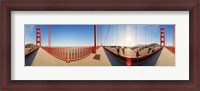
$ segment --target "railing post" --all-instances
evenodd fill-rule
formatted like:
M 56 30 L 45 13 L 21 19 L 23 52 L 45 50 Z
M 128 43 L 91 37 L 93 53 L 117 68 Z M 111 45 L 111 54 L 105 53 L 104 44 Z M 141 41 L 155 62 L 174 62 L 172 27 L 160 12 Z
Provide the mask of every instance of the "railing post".
M 83 57 L 83 48 L 81 48 L 81 57 Z
M 84 48 L 82 48 L 82 57 L 84 57 L 84 52 L 85 54 Z
M 58 47 L 57 50 L 58 57 L 60 57 L 60 52 Z
M 67 48 L 67 61 L 68 63 L 70 59 L 69 56 L 69 48 Z
M 67 60 L 69 61 L 70 60 L 69 55 L 69 48 L 67 48 Z
M 64 59 L 66 59 L 66 51 L 64 47 Z
M 56 55 L 58 58 L 58 49 L 56 47 Z
M 84 48 L 85 52 L 85 55 L 84 58 L 87 54 L 87 50 L 88 49 Z
M 126 64 L 127 66 L 131 66 L 132 64 L 132 59 L 130 58 L 126 58 Z
M 61 48 L 61 58 L 64 58 L 64 48 Z
M 74 48 L 72 48 L 71 51 L 71 59 L 74 59 L 75 53 Z
M 59 47 L 59 51 L 58 54 L 59 52 L 59 57 L 62 57 L 62 51 Z
M 80 54 L 80 48 L 78 48 L 78 52 L 79 58 L 81 57 Z
M 76 48 L 76 52 L 77 50 L 76 54 L 77 60 L 79 58 L 78 55 L 78 48 Z

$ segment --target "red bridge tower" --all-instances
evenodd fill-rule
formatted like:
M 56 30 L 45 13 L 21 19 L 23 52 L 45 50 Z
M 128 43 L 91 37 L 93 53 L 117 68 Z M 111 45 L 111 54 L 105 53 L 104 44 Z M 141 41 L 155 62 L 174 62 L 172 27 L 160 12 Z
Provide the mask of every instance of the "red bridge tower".
M 165 46 L 165 28 L 160 28 L 160 46 Z
M 36 44 L 37 48 L 39 46 L 41 46 L 41 28 L 36 28 Z M 39 44 L 39 45 L 38 46 L 38 44 Z

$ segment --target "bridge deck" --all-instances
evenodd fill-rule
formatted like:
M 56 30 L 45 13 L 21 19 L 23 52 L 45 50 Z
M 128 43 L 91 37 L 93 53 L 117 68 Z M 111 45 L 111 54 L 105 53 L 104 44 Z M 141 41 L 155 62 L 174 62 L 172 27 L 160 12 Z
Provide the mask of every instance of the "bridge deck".
M 164 47 L 163 49 L 159 51 L 151 57 L 145 60 L 144 59 L 145 63 L 140 66 L 155 66 L 153 65 L 158 66 L 175 66 L 175 54 L 174 54 L 168 50 L 168 49 Z
M 77 61 L 71 61 L 70 63 L 66 63 L 65 61 L 58 59 L 48 53 L 41 48 L 40 48 L 34 53 L 28 57 L 26 59 L 25 65 L 28 66 L 32 65 L 33 66 L 112 66 L 110 65 L 116 66 L 120 66 L 125 65 L 122 60 L 116 57 L 107 51 L 105 50 L 102 47 L 97 50 L 97 55 L 98 53 L 100 55 L 100 59 L 98 60 L 92 58 L 96 55 L 96 54 L 92 54 L 87 57 Z M 143 61 L 145 61 L 145 63 L 141 65 L 145 66 L 155 66 L 153 65 L 160 66 L 175 66 L 175 55 L 165 48 L 164 48 L 161 50 L 153 56 Z
M 175 66 L 175 54 L 174 54 L 166 48 L 164 47 L 161 52 L 159 57 L 158 60 L 155 65 L 160 66 Z
M 95 55 L 96 54 L 92 54 L 87 57 L 77 61 L 72 61 L 69 63 L 65 63 L 67 62 L 56 58 L 45 51 L 41 48 L 39 48 L 39 49 L 33 60 L 32 64 L 30 65 L 35 66 L 96 66 L 94 65 L 103 66 L 111 66 L 111 65 L 108 58 L 107 57 L 103 49 L 103 48 L 98 49 L 97 54 L 100 54 L 100 60 L 93 59 L 93 58 Z

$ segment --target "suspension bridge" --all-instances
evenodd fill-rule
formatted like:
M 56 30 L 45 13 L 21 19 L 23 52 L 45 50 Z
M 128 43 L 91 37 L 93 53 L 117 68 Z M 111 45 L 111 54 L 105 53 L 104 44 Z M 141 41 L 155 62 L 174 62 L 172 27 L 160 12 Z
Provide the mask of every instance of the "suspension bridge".
M 153 43 L 136 45 L 132 46 L 131 45 L 131 44 L 124 46 L 126 45 L 122 45 L 120 46 L 117 42 L 115 45 L 111 44 L 106 44 L 105 42 L 109 40 L 112 41 L 115 36 L 113 36 L 114 32 L 118 33 L 119 29 L 118 30 L 117 26 L 111 30 L 111 26 L 108 27 L 105 36 L 104 44 L 103 42 L 102 33 L 102 29 L 101 25 L 94 25 L 93 29 L 94 33 L 94 42 L 93 46 L 76 46 L 56 47 L 51 45 L 52 36 L 51 31 L 51 25 L 48 25 L 48 46 L 42 46 L 42 29 L 43 28 L 39 27 L 35 29 L 36 33 L 35 40 L 35 45 L 31 49 L 27 47 L 26 49 L 25 47 L 25 65 L 28 66 L 62 66 L 95 66 L 126 66 L 124 65 L 131 66 L 145 65 L 148 66 L 174 66 L 175 64 L 175 26 L 172 26 L 172 45 L 170 46 L 166 46 L 166 33 L 167 29 L 166 26 L 159 28 L 159 36 L 153 36 L 157 38 L 155 38 L 147 39 L 146 37 L 145 41 L 150 41 L 152 42 L 152 39 L 160 38 L 159 39 L 160 44 Z M 137 44 L 137 40 L 139 40 L 137 34 L 137 29 L 136 28 L 135 39 L 136 44 Z M 124 31 L 124 37 L 126 36 L 126 28 L 124 25 L 124 30 L 120 30 L 120 31 Z M 118 36 L 116 36 L 116 39 L 121 38 Z M 107 37 L 112 36 L 112 39 Z M 125 38 L 123 38 L 124 40 L 123 41 L 125 42 Z M 145 31 L 146 36 L 148 36 Z

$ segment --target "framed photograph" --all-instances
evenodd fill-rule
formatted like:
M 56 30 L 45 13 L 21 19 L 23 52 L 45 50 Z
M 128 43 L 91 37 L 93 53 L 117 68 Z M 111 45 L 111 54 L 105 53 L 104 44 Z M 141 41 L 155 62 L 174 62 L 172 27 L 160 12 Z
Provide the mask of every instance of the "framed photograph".
M 1 1 L 1 34 L 1 67 L 1 86 L 0 90 L 50 90 L 108 90 L 159 91 L 199 91 L 200 78 L 199 45 L 199 4 L 199 0 L 113 0 L 55 0 L 37 0 L 33 1 L 15 0 L 6 1 Z

